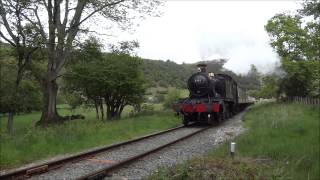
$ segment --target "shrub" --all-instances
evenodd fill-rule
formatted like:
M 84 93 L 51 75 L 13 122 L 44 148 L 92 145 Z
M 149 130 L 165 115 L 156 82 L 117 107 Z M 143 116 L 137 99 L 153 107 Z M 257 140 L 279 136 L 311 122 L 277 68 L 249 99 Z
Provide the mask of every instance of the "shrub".
M 165 99 L 164 102 L 164 107 L 167 108 L 171 108 L 173 103 L 177 101 L 178 101 L 178 100 L 181 96 L 181 91 L 177 89 L 173 88 L 175 89 L 171 89 L 168 93 L 168 94 Z

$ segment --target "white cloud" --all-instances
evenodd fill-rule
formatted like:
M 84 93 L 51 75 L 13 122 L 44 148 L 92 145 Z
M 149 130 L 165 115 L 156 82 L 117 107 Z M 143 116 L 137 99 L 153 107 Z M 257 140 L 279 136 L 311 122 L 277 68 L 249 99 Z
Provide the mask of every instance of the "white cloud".
M 214 57 L 227 57 L 229 60 L 225 67 L 237 72 L 243 73 L 247 71 L 251 64 L 256 64 L 260 70 L 273 63 L 279 60 L 269 45 L 269 38 L 263 27 L 271 17 L 278 13 L 290 10 L 293 11 L 299 7 L 298 3 L 294 1 L 167 1 L 163 10 L 163 16 L 159 17 L 151 17 L 140 23 L 140 25 L 133 34 L 121 33 L 114 40 L 137 39 L 140 43 L 139 55 L 144 58 L 170 60 L 180 63 L 184 62 L 191 63 Z

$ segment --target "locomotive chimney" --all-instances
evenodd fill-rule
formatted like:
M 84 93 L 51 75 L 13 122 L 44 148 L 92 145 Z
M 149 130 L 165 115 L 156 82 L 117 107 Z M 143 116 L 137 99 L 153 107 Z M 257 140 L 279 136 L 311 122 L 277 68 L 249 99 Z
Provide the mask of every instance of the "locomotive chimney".
M 201 73 L 202 72 L 206 72 L 206 69 L 207 65 L 205 64 L 198 64 L 197 66 Z

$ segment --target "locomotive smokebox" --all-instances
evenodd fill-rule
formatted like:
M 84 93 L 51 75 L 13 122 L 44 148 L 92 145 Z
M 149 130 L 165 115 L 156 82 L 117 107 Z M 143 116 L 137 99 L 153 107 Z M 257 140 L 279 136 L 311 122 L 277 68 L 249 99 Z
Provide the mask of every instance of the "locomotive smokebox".
M 200 72 L 201 72 L 205 73 L 206 71 L 207 65 L 205 64 L 198 64 L 197 66 Z

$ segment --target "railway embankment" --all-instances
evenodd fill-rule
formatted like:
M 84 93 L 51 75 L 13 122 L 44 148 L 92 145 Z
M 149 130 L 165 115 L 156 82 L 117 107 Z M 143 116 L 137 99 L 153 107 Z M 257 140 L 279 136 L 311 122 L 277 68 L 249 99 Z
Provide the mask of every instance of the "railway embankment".
M 320 178 L 319 171 L 319 124 L 320 114 L 319 107 L 299 104 L 285 104 L 276 102 L 252 106 L 244 118 L 243 126 L 247 131 L 234 139 L 225 139 L 223 145 L 217 148 L 212 148 L 207 155 L 200 156 L 174 166 L 160 168 L 147 179 L 298 179 L 310 179 L 314 180 Z M 229 145 L 231 141 L 236 142 L 236 150 L 235 157 L 231 158 L 229 151 Z M 219 137 L 213 137 L 213 141 Z M 199 144 L 198 148 L 202 148 Z

